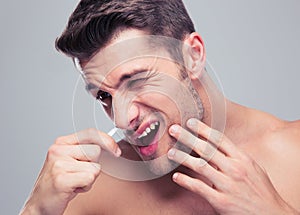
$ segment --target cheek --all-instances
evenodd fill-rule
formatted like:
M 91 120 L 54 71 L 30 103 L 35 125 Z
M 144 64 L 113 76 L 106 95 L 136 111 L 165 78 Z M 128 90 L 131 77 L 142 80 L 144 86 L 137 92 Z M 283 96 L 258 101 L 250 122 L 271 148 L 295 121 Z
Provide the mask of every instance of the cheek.
M 144 105 L 148 106 L 149 108 L 154 109 L 157 111 L 164 113 L 167 115 L 171 115 L 170 114 L 174 117 L 175 116 L 180 116 L 180 105 L 178 101 L 174 101 L 176 100 L 170 96 L 165 95 L 160 93 L 149 93 L 138 96 L 140 97 L 140 102 Z

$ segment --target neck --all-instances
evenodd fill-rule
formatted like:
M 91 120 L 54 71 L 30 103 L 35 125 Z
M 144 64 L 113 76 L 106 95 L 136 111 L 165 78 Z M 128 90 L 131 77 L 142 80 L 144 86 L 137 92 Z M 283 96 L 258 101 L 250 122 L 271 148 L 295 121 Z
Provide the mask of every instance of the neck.
M 223 94 L 217 87 L 206 72 L 204 72 L 199 80 L 193 82 L 193 84 L 198 93 L 203 104 L 204 112 L 202 121 L 211 127 L 219 131 L 224 133 L 227 137 L 237 144 L 241 144 L 247 141 L 252 134 L 257 134 L 258 130 L 262 131 L 269 128 L 271 124 L 276 124 L 276 121 L 274 117 L 267 117 L 267 114 L 242 106 L 232 102 L 225 98 Z M 264 122 L 259 121 L 262 118 L 264 118 Z
M 249 138 L 248 138 L 251 132 L 251 130 L 255 127 L 249 126 L 252 122 L 252 110 L 243 106 L 239 105 L 228 100 L 226 100 L 226 124 L 224 132 L 225 135 L 236 144 L 241 144 L 246 142 Z

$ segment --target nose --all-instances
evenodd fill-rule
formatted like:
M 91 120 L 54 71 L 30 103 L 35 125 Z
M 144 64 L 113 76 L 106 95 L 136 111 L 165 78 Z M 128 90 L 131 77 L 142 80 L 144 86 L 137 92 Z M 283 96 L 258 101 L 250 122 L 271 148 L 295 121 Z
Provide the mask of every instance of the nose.
M 139 108 L 137 104 L 133 102 L 133 99 L 131 99 L 124 95 L 118 95 L 120 96 L 116 96 L 113 100 L 113 119 L 116 126 L 117 127 L 121 129 L 132 130 L 134 129 L 138 121 L 139 113 Z

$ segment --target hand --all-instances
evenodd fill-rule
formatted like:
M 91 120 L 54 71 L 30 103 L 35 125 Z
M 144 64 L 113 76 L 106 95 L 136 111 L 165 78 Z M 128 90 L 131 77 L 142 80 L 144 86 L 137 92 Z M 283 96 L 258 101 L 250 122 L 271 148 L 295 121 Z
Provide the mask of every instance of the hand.
M 209 181 L 206 183 L 200 179 L 194 178 L 182 173 L 175 173 L 172 178 L 177 184 L 198 194 L 205 198 L 215 209 L 219 214 L 265 214 L 270 215 L 281 214 L 299 214 L 289 206 L 279 195 L 273 186 L 265 171 L 251 158 L 246 154 L 241 151 L 223 134 L 213 129 L 196 119 L 190 119 L 187 124 L 187 127 L 201 138 L 196 137 L 192 134 L 178 125 L 174 125 L 169 129 L 170 134 L 180 142 L 190 148 L 201 157 L 195 157 L 184 152 L 174 148 L 169 150 L 168 155 L 169 158 L 191 169 Z
M 95 129 L 87 129 L 71 135 L 60 137 L 56 140 L 54 144 L 49 148 L 46 160 L 38 178 L 36 182 L 33 190 L 21 213 L 22 214 L 62 214 L 64 211 L 69 201 L 73 199 L 78 193 L 89 191 L 100 172 L 100 165 L 98 164 L 101 148 L 111 152 L 117 156 L 120 156 L 121 152 L 118 146 L 110 136 Z

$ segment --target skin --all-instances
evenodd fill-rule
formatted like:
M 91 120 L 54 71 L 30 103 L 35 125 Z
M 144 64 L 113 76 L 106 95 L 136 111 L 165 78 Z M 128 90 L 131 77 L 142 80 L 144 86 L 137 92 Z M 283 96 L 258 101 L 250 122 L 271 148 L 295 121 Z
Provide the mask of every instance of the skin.
M 168 129 L 159 153 L 168 155 L 168 159 L 176 162 L 185 161 L 177 169 L 155 180 L 139 182 L 133 182 L 116 179 L 102 172 L 100 167 L 97 163 L 102 149 L 119 156 L 118 148 L 128 152 L 128 156 L 136 156 L 136 152 L 124 143 L 117 144 L 108 136 L 102 132 L 91 129 L 74 134 L 58 138 L 54 145 L 50 148 L 44 166 L 36 183 L 35 187 L 21 214 L 70 214 L 299 214 L 300 208 L 300 165 L 298 158 L 300 151 L 300 121 L 287 122 L 265 113 L 238 105 L 226 99 L 226 126 L 223 133 L 212 129 L 208 126 L 211 122 L 210 103 L 207 95 L 203 89 L 205 84 L 213 84 L 203 71 L 195 68 L 195 72 L 189 73 L 190 80 L 198 93 L 205 109 L 202 122 L 198 119 L 189 120 L 182 123 L 170 109 L 164 111 L 165 116 L 175 118 L 166 125 Z M 201 38 L 196 32 L 187 36 L 184 42 L 188 43 L 195 51 L 192 64 L 193 68 L 205 61 L 205 51 Z M 145 34 L 145 32 L 131 29 L 121 32 L 113 42 Z M 128 120 L 133 119 L 140 114 L 147 113 L 148 109 L 143 106 L 132 106 L 128 110 Z M 193 147 L 194 152 L 189 155 L 173 147 L 169 143 L 177 139 L 184 145 Z M 209 140 L 211 145 L 219 146 L 213 156 L 209 153 L 205 153 L 205 148 L 209 147 L 204 139 Z M 93 63 L 97 62 L 97 55 L 93 60 L 83 65 L 83 69 L 92 68 Z M 84 156 L 77 146 L 84 143 L 88 155 Z M 88 77 L 90 81 L 96 82 L 97 73 L 91 73 Z M 224 98 L 219 91 L 213 94 L 217 98 Z M 110 84 L 115 83 L 116 77 L 110 77 Z M 114 96 L 114 89 L 105 89 Z M 192 136 L 191 132 L 197 133 L 198 137 Z M 199 78 L 204 80 L 201 84 L 197 81 Z M 176 76 L 176 72 L 168 75 Z

